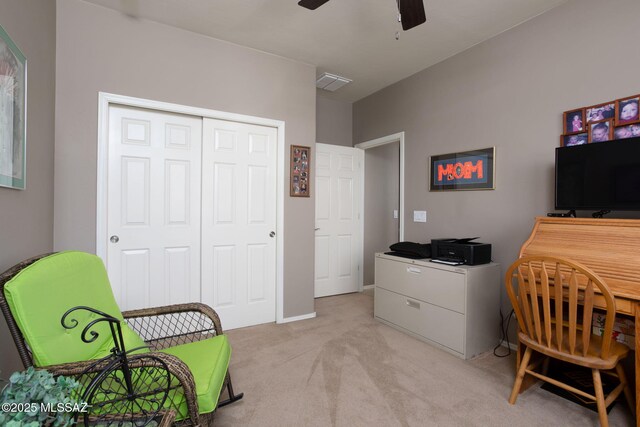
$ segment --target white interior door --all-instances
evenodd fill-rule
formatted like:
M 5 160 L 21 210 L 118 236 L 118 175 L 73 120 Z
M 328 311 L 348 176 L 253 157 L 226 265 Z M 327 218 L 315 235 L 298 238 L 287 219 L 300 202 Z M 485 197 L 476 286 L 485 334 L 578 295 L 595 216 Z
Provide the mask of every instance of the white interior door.
M 315 297 L 319 297 L 358 291 L 358 277 L 360 253 L 360 228 L 361 214 L 359 206 L 361 186 L 359 181 L 363 155 L 363 150 L 347 147 L 324 144 L 316 144 L 316 176 L 315 180 L 316 202 L 315 263 Z
M 109 106 L 107 235 L 109 239 L 106 264 L 115 296 L 122 310 L 196 301 L 200 301 L 200 195 L 202 123 L 201 118 L 119 106 Z
M 203 126 L 202 215 L 202 299 L 218 312 L 225 328 L 230 329 L 275 321 L 276 257 L 276 202 L 277 130 L 273 128 L 205 118 Z

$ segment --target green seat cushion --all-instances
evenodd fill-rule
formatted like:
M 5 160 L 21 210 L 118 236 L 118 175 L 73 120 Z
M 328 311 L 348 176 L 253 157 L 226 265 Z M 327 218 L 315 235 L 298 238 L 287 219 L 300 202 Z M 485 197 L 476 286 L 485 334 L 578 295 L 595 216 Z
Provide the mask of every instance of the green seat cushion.
M 108 355 L 113 343 L 108 324 L 104 321 L 91 328 L 100 335 L 93 343 L 86 343 L 81 340 L 82 329 L 89 323 L 99 317 L 95 314 L 80 309 L 67 317 L 69 323 L 74 318 L 79 325 L 72 329 L 65 329 L 61 324 L 61 318 L 66 311 L 75 306 L 86 306 L 102 311 L 122 321 L 123 336 L 127 350 L 145 345 L 142 339 L 127 326 L 116 303 L 102 260 L 98 256 L 76 251 L 70 251 L 54 254 L 39 260 L 26 268 L 4 285 L 5 297 L 16 322 L 33 354 L 35 366 L 43 366 L 95 359 Z
M 180 345 L 163 350 L 162 352 L 178 357 L 188 366 L 194 377 L 198 404 L 200 413 L 208 413 L 213 411 L 216 407 L 226 374 L 231 354 L 231 348 L 225 335 L 220 335 L 215 337 L 200 341 Z M 179 418 L 183 418 L 186 413 L 186 403 L 182 403 L 184 407 L 179 409 Z

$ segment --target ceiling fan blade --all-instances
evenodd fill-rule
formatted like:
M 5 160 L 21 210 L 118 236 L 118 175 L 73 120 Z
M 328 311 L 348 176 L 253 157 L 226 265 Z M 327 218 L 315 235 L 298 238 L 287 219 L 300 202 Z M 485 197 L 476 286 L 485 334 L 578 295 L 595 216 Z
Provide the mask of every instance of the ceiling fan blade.
M 315 10 L 316 9 L 324 4 L 330 0 L 300 0 L 297 4 L 301 6 L 311 10 Z
M 399 12 L 400 12 L 403 30 L 406 31 L 427 21 L 423 1 L 423 0 L 398 0 Z

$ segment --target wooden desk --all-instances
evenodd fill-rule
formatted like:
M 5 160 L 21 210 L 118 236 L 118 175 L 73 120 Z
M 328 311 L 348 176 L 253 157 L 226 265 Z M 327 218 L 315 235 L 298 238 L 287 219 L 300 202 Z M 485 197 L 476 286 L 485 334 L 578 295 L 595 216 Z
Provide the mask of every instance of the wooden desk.
M 603 278 L 616 298 L 616 313 L 633 316 L 635 320 L 635 355 L 636 425 L 640 426 L 640 220 L 613 219 L 568 218 L 537 217 L 532 233 L 520 250 L 519 257 L 531 255 L 552 255 L 565 257 L 584 264 Z

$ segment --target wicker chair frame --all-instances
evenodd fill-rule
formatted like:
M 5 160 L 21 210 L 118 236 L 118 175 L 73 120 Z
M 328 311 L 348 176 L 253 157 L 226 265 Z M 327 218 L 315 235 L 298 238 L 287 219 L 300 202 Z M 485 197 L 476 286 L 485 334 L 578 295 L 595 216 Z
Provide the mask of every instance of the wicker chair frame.
M 171 376 L 177 380 L 174 388 L 181 389 L 188 411 L 187 417 L 178 424 L 198 426 L 213 424 L 213 417 L 217 409 L 242 398 L 244 393 L 235 394 L 233 388 L 229 372 L 227 371 L 222 389 L 227 389 L 228 399 L 218 402 L 217 406 L 211 413 L 199 414 L 194 378 L 187 365 L 178 358 L 158 351 L 177 345 L 206 339 L 223 333 L 219 317 L 211 307 L 200 303 L 190 303 L 121 312 L 123 317 L 134 331 L 139 334 L 151 350 L 150 354 L 162 361 L 167 366 Z M 82 384 L 88 385 L 105 367 L 107 362 L 98 363 L 94 360 L 76 362 L 59 365 L 35 366 L 31 352 L 13 316 L 4 295 L 4 285 L 24 269 L 39 260 L 56 252 L 51 252 L 28 259 L 17 264 L 0 275 L 0 307 L 25 369 L 31 366 L 47 370 L 55 375 L 73 376 Z M 171 422 L 183 401 L 175 402 L 164 422 Z M 133 360 L 130 368 L 141 367 Z

